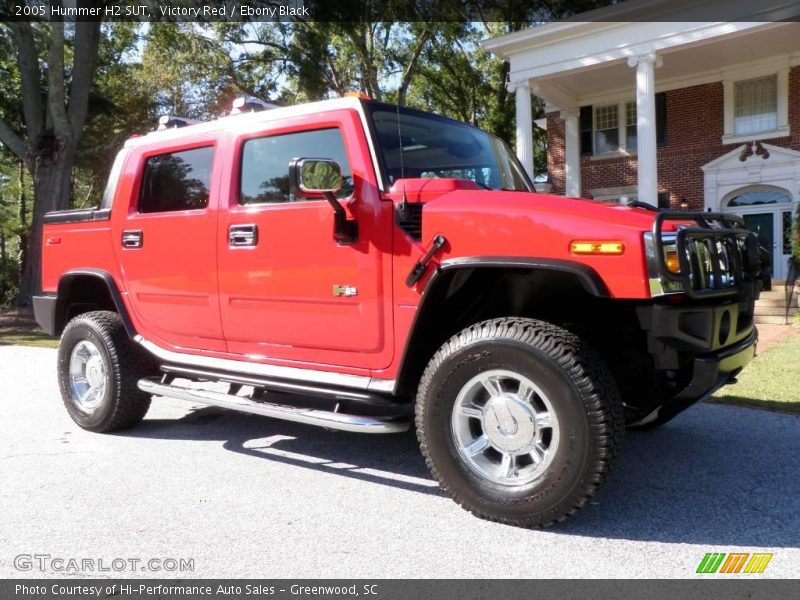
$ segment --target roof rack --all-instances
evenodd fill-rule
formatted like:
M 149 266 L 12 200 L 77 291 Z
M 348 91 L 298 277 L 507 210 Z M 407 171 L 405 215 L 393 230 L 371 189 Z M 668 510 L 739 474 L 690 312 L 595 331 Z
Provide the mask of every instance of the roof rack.
M 230 115 L 235 115 L 245 113 L 249 113 L 278 108 L 280 107 L 276 104 L 265 102 L 257 98 L 246 96 L 242 96 L 235 99 L 232 104 L 232 110 L 230 111 Z
M 156 130 L 159 131 L 183 127 L 199 123 L 201 121 L 168 115 L 162 115 L 158 120 L 158 126 Z

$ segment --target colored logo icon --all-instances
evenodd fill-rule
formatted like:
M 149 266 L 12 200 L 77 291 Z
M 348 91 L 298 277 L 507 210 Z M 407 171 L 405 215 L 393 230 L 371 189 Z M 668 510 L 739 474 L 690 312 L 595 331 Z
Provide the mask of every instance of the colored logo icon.
M 697 573 L 710 574 L 716 573 L 735 574 L 743 573 L 750 574 L 763 573 L 774 555 L 770 553 L 706 553 L 696 570 Z

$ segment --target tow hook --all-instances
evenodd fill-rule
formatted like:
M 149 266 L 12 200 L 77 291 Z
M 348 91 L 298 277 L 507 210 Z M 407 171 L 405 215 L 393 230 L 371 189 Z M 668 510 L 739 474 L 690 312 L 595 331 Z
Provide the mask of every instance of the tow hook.
M 422 276 L 426 270 L 434 254 L 446 244 L 447 240 L 443 235 L 438 234 L 432 239 L 432 244 L 430 248 L 421 259 L 417 261 L 417 262 L 408 275 L 406 279 L 406 285 L 409 287 L 413 287 Z

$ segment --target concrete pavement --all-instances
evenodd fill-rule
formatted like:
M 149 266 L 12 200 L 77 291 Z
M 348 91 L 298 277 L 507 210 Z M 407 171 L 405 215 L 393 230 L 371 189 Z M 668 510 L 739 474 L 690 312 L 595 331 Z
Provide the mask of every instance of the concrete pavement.
M 707 404 L 697 406 L 656 432 L 628 434 L 621 464 L 595 502 L 567 523 L 542 531 L 529 531 L 482 521 L 461 510 L 441 493 L 429 475 L 411 434 L 382 437 L 340 433 L 157 398 L 142 426 L 112 435 L 90 434 L 74 425 L 61 404 L 55 376 L 55 350 L 4 346 L 0 354 L 0 577 L 64 576 L 63 571 L 18 571 L 14 566 L 17 555 L 48 554 L 52 557 L 104 560 L 107 566 L 115 558 L 193 559 L 195 568 L 181 577 L 692 577 L 705 552 L 774 552 L 774 557 L 762 577 L 800 577 L 800 418 L 758 410 Z M 128 577 L 162 575 L 137 569 L 112 574 Z M 103 576 L 95 571 L 79 575 Z

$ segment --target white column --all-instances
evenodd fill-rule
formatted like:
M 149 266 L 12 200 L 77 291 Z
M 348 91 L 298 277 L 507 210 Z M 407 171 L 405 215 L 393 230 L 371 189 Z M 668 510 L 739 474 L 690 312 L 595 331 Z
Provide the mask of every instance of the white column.
M 655 102 L 655 68 L 660 65 L 660 61 L 653 52 L 628 58 L 628 65 L 636 68 L 637 137 L 638 200 L 658 206 L 657 151 L 656 115 Z
M 580 197 L 581 193 L 580 145 L 579 116 L 577 109 L 562 110 L 561 115 L 565 122 L 565 195 L 569 197 Z
M 516 93 L 516 153 L 521 163 L 532 179 L 534 175 L 533 144 L 533 132 L 531 93 L 530 86 L 528 81 L 512 84 L 513 88 Z

